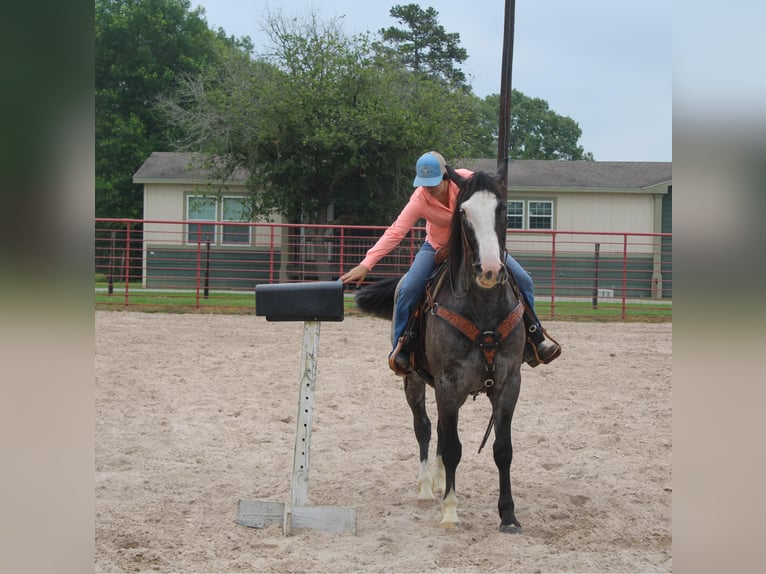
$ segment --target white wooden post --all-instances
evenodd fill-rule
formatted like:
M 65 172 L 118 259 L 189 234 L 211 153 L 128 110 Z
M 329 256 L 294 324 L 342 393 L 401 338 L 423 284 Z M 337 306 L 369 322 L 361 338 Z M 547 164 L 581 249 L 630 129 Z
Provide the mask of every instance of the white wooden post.
M 304 505 L 308 502 L 308 489 L 311 433 L 316 379 L 318 345 L 320 332 L 320 321 L 307 321 L 304 323 L 303 348 L 298 403 L 298 411 L 293 463 L 291 489 L 291 504 L 295 506 Z
M 355 508 L 308 506 L 308 496 L 311 432 L 313 416 L 320 328 L 320 321 L 305 321 L 304 326 L 303 346 L 298 403 L 298 411 L 293 460 L 290 503 L 253 500 L 240 500 L 237 515 L 237 524 L 258 528 L 281 523 L 285 535 L 289 535 L 293 528 L 313 528 L 327 531 L 340 532 L 348 530 L 356 535 L 356 512 Z

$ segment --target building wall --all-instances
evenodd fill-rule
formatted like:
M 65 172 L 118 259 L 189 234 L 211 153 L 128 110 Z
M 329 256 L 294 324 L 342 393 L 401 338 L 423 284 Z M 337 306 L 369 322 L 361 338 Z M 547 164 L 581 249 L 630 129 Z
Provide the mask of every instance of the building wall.
M 654 200 L 652 195 L 636 195 L 583 193 L 562 195 L 558 200 L 558 208 L 557 229 L 579 231 L 612 231 L 649 233 L 653 232 L 654 212 Z
M 144 183 L 144 219 L 150 221 L 144 224 L 143 281 L 146 287 L 165 287 L 170 286 L 185 287 L 190 263 L 196 256 L 196 246 L 187 244 L 187 226 L 177 223 L 186 219 L 187 198 L 191 195 L 205 195 L 205 186 L 201 184 L 168 182 L 164 183 Z M 269 226 L 252 226 L 250 244 L 224 246 L 215 244 L 210 255 L 213 288 L 252 288 L 256 283 L 274 280 L 273 269 L 276 264 L 276 272 L 284 274 L 284 265 L 281 255 L 287 236 L 286 228 Z M 229 185 L 223 196 L 247 195 L 250 191 L 243 185 Z M 223 279 L 216 279 L 219 274 L 236 276 L 227 282 Z M 282 216 L 274 216 L 272 222 L 283 223 Z M 266 261 L 261 265 L 266 271 L 261 270 L 256 261 Z
M 200 185 L 172 183 L 153 184 L 147 183 L 144 186 L 144 218 L 148 220 L 175 221 L 183 221 L 186 217 L 186 196 L 204 194 L 204 187 Z M 179 225 L 170 223 L 147 223 L 144 227 L 144 242 L 149 245 L 158 243 L 163 244 L 175 243 L 184 244 L 184 230 Z M 271 238 L 271 229 L 254 227 L 252 237 L 252 245 L 269 245 Z M 224 195 L 247 195 L 248 191 L 244 185 L 230 185 Z M 282 245 L 281 228 L 278 228 L 274 240 L 277 250 Z M 282 223 L 284 219 L 280 216 L 274 216 L 271 221 L 275 223 Z
M 539 192 L 527 193 L 514 191 L 508 198 L 528 200 L 547 200 L 553 202 L 553 229 L 582 232 L 643 233 L 653 233 L 655 217 L 655 196 L 651 193 L 602 193 L 574 192 L 545 193 Z M 612 238 L 606 242 L 597 234 L 579 234 L 562 234 L 557 237 L 557 251 L 577 253 L 594 253 L 594 244 L 600 243 L 601 253 L 607 256 L 611 254 L 623 254 L 624 244 Z M 526 251 L 531 250 L 538 250 L 550 253 L 552 248 L 550 235 L 545 234 L 519 233 L 510 230 L 508 236 L 508 247 L 512 254 L 514 249 Z M 650 254 L 655 250 L 652 242 L 630 246 L 632 252 Z
M 144 184 L 144 219 L 178 221 L 183 220 L 185 216 L 185 205 L 184 201 L 185 189 L 189 187 L 178 184 Z M 181 242 L 183 238 L 182 232 L 177 224 L 147 223 L 144 226 L 144 240 L 147 244 L 171 242 Z

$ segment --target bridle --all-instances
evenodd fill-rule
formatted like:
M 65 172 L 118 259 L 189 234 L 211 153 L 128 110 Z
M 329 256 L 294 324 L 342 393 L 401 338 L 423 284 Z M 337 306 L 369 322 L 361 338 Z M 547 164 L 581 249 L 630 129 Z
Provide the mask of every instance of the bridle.
M 459 210 L 461 225 L 460 225 L 463 262 L 471 261 L 472 265 L 464 264 L 466 278 L 466 285 L 470 285 L 471 278 L 470 271 L 480 271 L 481 267 L 481 263 L 477 262 L 477 258 L 473 248 L 471 242 L 466 233 L 467 221 L 465 210 L 461 207 Z M 507 251 L 506 250 L 504 244 L 499 242 L 499 253 L 501 264 L 500 272 L 501 278 L 494 287 L 503 287 L 508 282 L 509 274 L 505 265 Z M 455 292 L 451 274 L 451 266 L 450 268 L 450 281 L 452 288 L 453 295 L 458 296 Z
M 499 323 L 493 330 L 482 331 L 470 320 L 456 311 L 434 301 L 438 285 L 433 292 L 426 292 L 427 309 L 432 315 L 440 317 L 460 332 L 477 346 L 483 353 L 484 370 L 486 378 L 484 382 L 485 389 L 494 386 L 495 356 L 496 352 L 502 342 L 513 330 L 523 316 L 524 306 L 519 297 L 517 304 Z M 464 210 L 460 208 L 461 222 L 461 240 L 463 248 L 463 257 L 471 257 L 463 261 L 475 261 L 474 252 L 466 234 L 466 218 Z M 501 259 L 504 278 L 493 287 L 506 288 L 509 277 L 505 264 L 505 250 L 501 248 Z M 463 264 L 466 269 L 474 268 L 475 264 L 470 266 Z M 449 269 L 451 284 L 452 282 L 451 265 Z M 454 284 L 452 287 L 454 295 Z

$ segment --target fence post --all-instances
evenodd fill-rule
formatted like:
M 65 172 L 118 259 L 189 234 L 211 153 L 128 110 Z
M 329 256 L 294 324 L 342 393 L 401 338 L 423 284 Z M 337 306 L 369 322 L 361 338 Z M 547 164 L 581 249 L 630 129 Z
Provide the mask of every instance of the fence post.
M 598 304 L 598 294 L 599 272 L 599 265 L 600 243 L 595 243 L 594 264 L 594 283 L 592 299 L 592 308 L 597 310 Z
M 205 273 L 204 290 L 203 295 L 206 300 L 209 296 L 209 286 L 210 264 L 210 252 L 211 246 L 210 241 L 206 241 L 206 256 Z
M 127 307 L 129 304 L 129 282 L 130 260 L 130 224 L 129 221 L 126 225 L 126 244 L 124 252 L 125 254 L 124 272 L 125 290 L 125 306 Z
M 116 233 L 113 229 L 110 233 L 110 244 L 109 265 L 108 288 L 108 295 L 112 295 L 114 290 L 114 263 L 116 248 Z
M 195 297 L 195 306 L 198 310 L 200 307 L 200 298 L 201 266 L 201 223 L 197 223 L 197 250 L 196 271 L 195 284 L 196 282 Z
M 626 316 L 627 278 L 627 264 L 628 242 L 628 235 L 627 233 L 623 235 L 624 239 L 623 252 L 623 262 L 622 285 L 622 301 L 621 318 L 624 320 Z
M 553 320 L 555 316 L 555 288 L 556 266 L 556 241 L 557 233 L 554 231 L 551 236 L 552 236 L 551 256 L 551 298 L 550 307 L 551 319 Z
M 270 228 L 270 243 L 269 266 L 269 283 L 274 283 L 274 252 L 275 254 L 274 245 L 274 228 L 273 224 Z M 284 254 L 281 255 L 284 257 Z

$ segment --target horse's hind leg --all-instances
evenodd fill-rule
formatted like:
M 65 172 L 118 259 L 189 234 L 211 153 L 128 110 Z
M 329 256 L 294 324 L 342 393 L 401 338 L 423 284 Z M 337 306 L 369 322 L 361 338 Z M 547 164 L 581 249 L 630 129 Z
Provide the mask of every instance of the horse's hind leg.
M 408 375 L 404 381 L 406 398 L 413 414 L 413 421 L 415 434 L 419 447 L 420 470 L 417 483 L 418 489 L 417 504 L 422 505 L 428 504 L 434 501 L 432 476 L 429 467 L 429 446 L 431 435 L 431 423 L 426 410 L 425 393 L 425 385 L 422 379 L 415 375 Z

